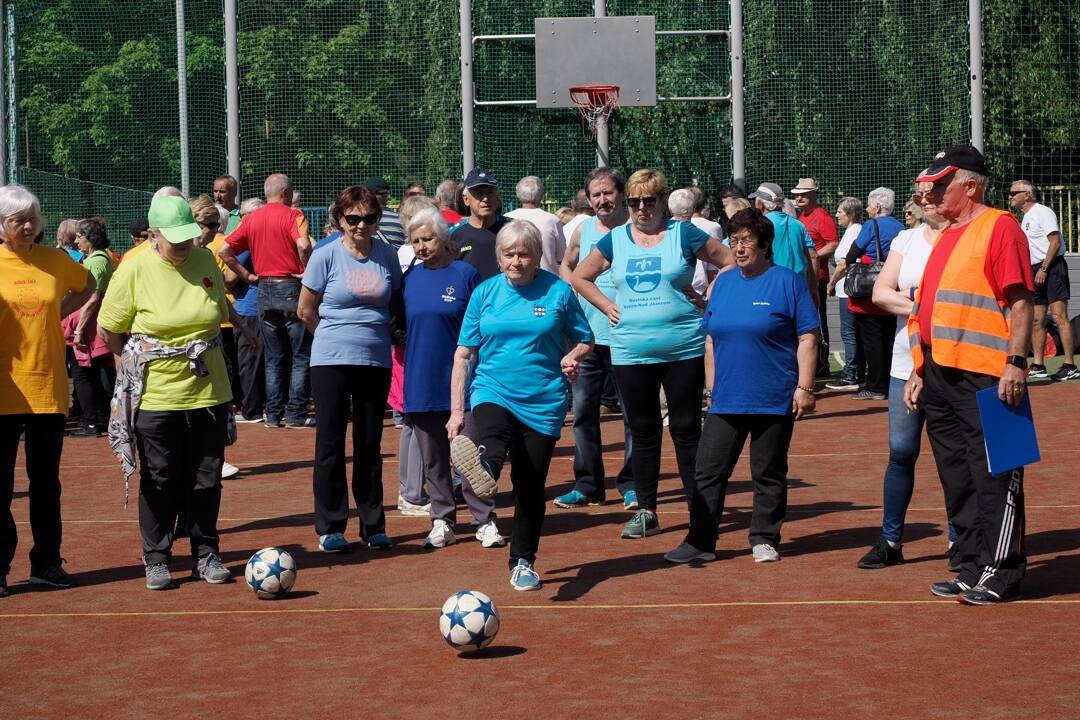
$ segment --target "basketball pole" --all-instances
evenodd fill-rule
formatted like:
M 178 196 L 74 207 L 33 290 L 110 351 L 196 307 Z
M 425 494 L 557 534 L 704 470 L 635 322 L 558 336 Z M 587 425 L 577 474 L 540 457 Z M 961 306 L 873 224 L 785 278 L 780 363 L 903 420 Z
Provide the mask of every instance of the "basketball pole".
M 971 144 L 982 152 L 984 144 L 983 103 L 982 33 L 981 20 L 981 0 L 969 0 L 969 43 Z
M 597 167 L 605 167 L 610 164 L 609 143 L 609 130 L 606 116 L 601 115 L 596 125 L 597 163 Z M 606 0 L 594 0 L 594 17 L 606 17 Z
M 237 0 L 225 0 L 224 12 L 225 24 L 225 56 L 227 131 L 227 163 L 228 173 L 237 181 L 237 198 L 241 198 L 239 185 L 241 177 L 240 146 L 240 131 L 237 42 Z
M 734 183 L 746 190 L 745 169 L 745 125 L 743 37 L 742 0 L 730 0 L 730 28 L 729 41 L 731 60 L 731 85 L 730 89 L 731 105 L 732 157 L 732 177 Z
M 461 107 L 462 117 L 462 151 L 463 179 L 474 167 L 475 158 L 474 119 L 473 53 L 473 39 L 471 21 L 471 0 L 459 0 L 460 28 Z
M 184 5 L 184 0 L 176 0 L 175 4 L 176 18 L 176 39 L 178 90 L 179 146 L 180 152 L 181 190 L 185 197 L 190 196 L 190 162 L 189 157 L 188 106 L 186 73 L 186 47 Z
M 6 91 L 6 49 L 4 44 L 6 28 L 4 2 L 0 0 L 0 62 L 0 100 L 0 186 L 7 184 L 8 172 L 7 151 Z

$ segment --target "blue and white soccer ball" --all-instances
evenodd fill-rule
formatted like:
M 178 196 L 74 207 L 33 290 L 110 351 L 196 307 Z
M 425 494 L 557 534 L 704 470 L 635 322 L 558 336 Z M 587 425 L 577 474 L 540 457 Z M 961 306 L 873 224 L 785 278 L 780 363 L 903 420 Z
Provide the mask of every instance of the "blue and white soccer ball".
M 460 651 L 477 650 L 490 644 L 497 634 L 500 626 L 500 620 L 498 611 L 490 597 L 483 593 L 475 590 L 467 590 L 456 593 L 448 598 L 442 607 L 439 622 L 441 634 L 450 646 Z
M 290 553 L 279 547 L 270 547 L 259 550 L 251 557 L 246 566 L 245 579 L 247 583 L 260 599 L 275 599 L 283 596 L 291 589 L 296 580 L 297 570 L 295 562 Z

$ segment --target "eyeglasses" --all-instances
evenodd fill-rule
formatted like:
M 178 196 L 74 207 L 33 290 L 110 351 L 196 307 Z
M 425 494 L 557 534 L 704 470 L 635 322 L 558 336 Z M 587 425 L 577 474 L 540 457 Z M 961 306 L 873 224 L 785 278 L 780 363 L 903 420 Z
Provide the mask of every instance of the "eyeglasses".
M 1027 192 L 1029 192 L 1026 190 L 1011 190 L 1007 193 L 1010 197 L 1013 196 Z
M 359 215 L 351 214 L 342 216 L 342 220 L 348 225 L 354 227 L 359 225 L 363 222 L 364 224 L 371 225 L 377 223 L 379 217 L 379 213 L 371 213 L 364 215 Z
M 629 207 L 636 210 L 643 206 L 650 209 L 655 207 L 657 203 L 657 198 L 653 196 L 646 197 L 635 197 L 627 198 L 626 202 Z
M 752 236 L 736 238 L 734 237 L 729 238 L 729 245 L 733 248 L 741 246 L 751 247 L 758 245 L 758 238 Z

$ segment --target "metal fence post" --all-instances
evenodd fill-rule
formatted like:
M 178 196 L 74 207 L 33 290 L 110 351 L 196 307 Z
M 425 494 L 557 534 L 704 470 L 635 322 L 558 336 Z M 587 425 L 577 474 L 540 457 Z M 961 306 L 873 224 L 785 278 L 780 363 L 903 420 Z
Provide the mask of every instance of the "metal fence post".
M 984 148 L 984 124 L 982 46 L 982 29 L 981 0 L 969 0 L 970 106 L 971 132 L 971 144 L 982 152 Z
M 471 0 L 460 0 L 459 6 L 460 18 L 460 53 L 462 132 L 462 154 L 463 178 L 474 166 L 475 159 L 474 118 L 473 55 Z
M 238 30 L 237 15 L 237 0 L 225 0 L 225 26 L 224 30 L 225 60 L 227 131 L 227 164 L 228 172 L 238 183 L 237 198 L 241 197 L 239 187 L 241 177 L 240 130 L 238 75 L 237 34 Z
M 608 117 L 602 116 L 598 120 L 596 125 L 597 163 L 597 167 L 604 167 L 610 165 L 609 140 L 609 134 Z M 594 17 L 606 17 L 606 0 L 594 0 Z
M 186 40 L 185 33 L 184 0 L 175 0 L 176 24 L 176 37 L 178 88 L 178 105 L 181 182 L 181 190 L 185 196 L 190 196 L 190 167 L 188 125 L 187 114 L 188 109 L 186 75 Z
M 5 97 L 6 99 L 6 79 L 4 71 L 0 71 L 0 186 L 7 184 L 7 122 Z M 6 26 L 5 9 L 3 0 L 0 0 L 0 59 L 6 58 L 5 36 Z M 0 67 L 6 68 L 6 64 Z
M 731 105 L 732 173 L 733 182 L 745 189 L 745 111 L 742 0 L 730 0 L 730 33 L 729 38 L 731 70 L 731 85 L 730 89 Z

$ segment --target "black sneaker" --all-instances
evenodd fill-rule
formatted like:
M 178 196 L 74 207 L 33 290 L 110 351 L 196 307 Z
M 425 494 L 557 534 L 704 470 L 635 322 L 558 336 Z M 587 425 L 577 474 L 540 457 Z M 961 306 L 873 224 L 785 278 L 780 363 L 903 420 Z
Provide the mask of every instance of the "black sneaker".
M 58 588 L 69 588 L 79 585 L 70 574 L 68 574 L 59 564 L 42 568 L 31 568 L 31 573 L 28 582 L 35 585 L 45 585 Z
M 0 575 L 0 598 L 10 595 L 10 591 L 7 585 L 7 575 Z
M 961 561 L 958 548 L 955 544 L 947 550 L 948 562 L 948 568 L 949 572 L 959 573 L 961 569 Z
M 882 537 L 878 541 L 858 562 L 858 568 L 863 569 L 880 569 L 905 562 L 904 561 L 901 547 L 894 548 L 890 546 L 887 540 Z
M 967 591 L 973 589 L 969 585 L 958 580 L 945 581 L 933 583 L 931 587 L 931 591 L 935 596 L 950 598 L 954 598 Z
M 1045 365 L 1033 364 L 1029 366 L 1028 373 L 1028 378 L 1047 378 L 1048 374 Z
M 1017 599 L 1020 593 L 1012 592 L 1000 593 L 988 589 L 982 585 L 978 585 L 959 594 L 956 598 L 962 603 L 972 605 L 993 605 Z
M 1080 380 L 1080 371 L 1075 364 L 1063 364 L 1059 370 L 1053 374 L 1049 376 L 1052 381 L 1058 382 L 1074 380 Z
M 69 437 L 101 437 L 103 433 L 100 426 L 91 424 L 83 426 L 69 433 Z
M 286 420 L 285 427 L 295 429 L 312 428 L 316 428 L 316 420 L 312 416 L 300 419 L 292 420 Z

